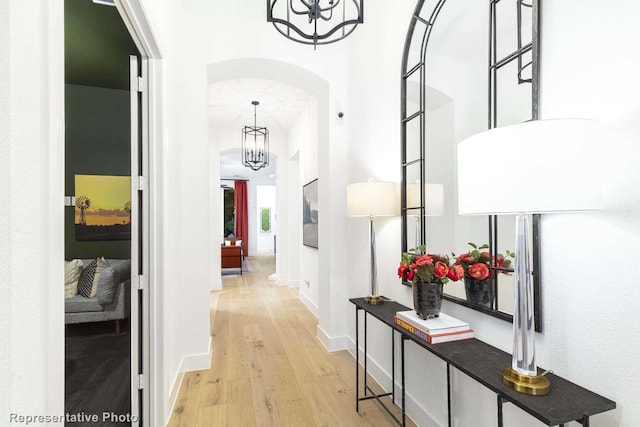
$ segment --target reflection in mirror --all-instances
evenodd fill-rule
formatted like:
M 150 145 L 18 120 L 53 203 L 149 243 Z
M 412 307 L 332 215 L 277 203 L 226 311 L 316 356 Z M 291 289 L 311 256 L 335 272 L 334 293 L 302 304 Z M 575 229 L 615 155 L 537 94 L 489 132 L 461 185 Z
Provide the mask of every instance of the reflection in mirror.
M 407 139 L 407 150 L 406 154 L 408 162 L 419 160 L 421 156 L 421 140 L 420 136 L 421 122 L 420 117 L 415 117 L 408 121 L 406 125 Z M 418 179 L 419 175 L 415 178 Z M 413 182 L 412 180 L 407 182 Z
M 418 248 L 421 244 L 421 209 L 420 210 L 421 200 L 420 192 L 421 188 L 420 181 L 416 180 L 414 183 L 408 184 L 406 188 L 407 194 L 407 209 L 406 213 L 407 217 L 407 243 L 411 249 Z
M 435 217 L 443 215 L 444 207 L 444 188 L 443 184 L 435 183 L 427 183 L 422 187 L 419 180 L 407 185 L 406 189 L 407 193 L 407 216 L 408 232 L 409 236 L 413 236 L 415 240 L 408 239 L 407 243 L 411 250 L 417 248 L 423 243 L 419 238 L 422 234 L 422 223 L 420 214 L 423 210 L 418 207 L 424 205 L 424 211 L 425 223 L 429 224 L 427 217 Z M 415 231 L 410 230 L 415 227 Z M 431 230 L 437 232 L 439 230 Z
M 537 33 L 534 17 L 535 11 L 521 0 L 494 2 L 483 0 L 418 0 L 415 11 L 417 18 L 413 18 L 414 32 L 410 27 L 407 37 L 403 67 L 403 167 L 403 251 L 425 244 L 429 253 L 464 253 L 470 250 L 469 241 L 479 245 L 489 243 L 491 255 L 514 250 L 515 217 L 487 217 L 461 216 L 457 214 L 456 173 L 456 146 L 459 141 L 492 127 L 509 125 L 537 118 L 537 73 L 533 64 L 535 55 L 532 41 Z M 509 321 L 513 310 L 513 277 L 508 274 L 495 274 L 493 283 L 495 296 L 489 309 L 478 309 Z M 428 216 L 426 184 L 415 199 L 416 183 L 440 183 L 444 190 L 442 212 L 440 216 Z M 445 287 L 446 298 L 468 306 L 463 281 L 448 283 Z M 478 176 L 478 191 L 491 191 L 491 187 Z M 427 28 L 423 21 L 434 24 Z M 487 43 L 491 36 L 496 43 Z M 537 326 L 541 322 L 537 315 Z
M 424 243 L 424 237 L 423 222 L 421 219 L 423 210 L 422 207 L 422 200 L 418 190 L 417 195 L 412 188 L 407 186 L 407 208 L 404 215 L 406 224 L 405 230 L 407 235 L 405 242 L 407 246 L 404 250 L 416 248 Z M 420 187 L 422 170 L 420 161 L 415 161 L 408 164 L 405 169 L 406 181 Z M 408 200 L 409 195 L 412 197 Z

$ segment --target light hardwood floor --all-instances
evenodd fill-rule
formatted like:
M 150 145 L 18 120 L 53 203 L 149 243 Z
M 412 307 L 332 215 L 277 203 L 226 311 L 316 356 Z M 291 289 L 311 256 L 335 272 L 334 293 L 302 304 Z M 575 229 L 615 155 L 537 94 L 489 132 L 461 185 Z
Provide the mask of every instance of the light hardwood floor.
M 297 290 L 278 286 L 266 279 L 274 270 L 272 254 L 245 258 L 245 264 L 249 270 L 242 275 L 223 275 L 223 290 L 211 293 L 211 310 L 212 357 L 211 369 L 186 373 L 168 427 L 251 426 L 290 426 L 295 427 L 318 426 L 392 426 L 398 424 L 373 400 L 361 402 L 359 414 L 355 410 L 355 360 L 347 351 L 329 353 L 315 337 L 317 320 L 297 298 Z

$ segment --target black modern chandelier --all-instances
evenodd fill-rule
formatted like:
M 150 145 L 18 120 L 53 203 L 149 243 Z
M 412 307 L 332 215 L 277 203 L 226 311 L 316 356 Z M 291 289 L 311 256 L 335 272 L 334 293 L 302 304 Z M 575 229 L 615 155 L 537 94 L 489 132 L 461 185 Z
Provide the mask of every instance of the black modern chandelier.
M 301 43 L 315 46 L 332 43 L 343 39 L 353 32 L 358 24 L 363 23 L 363 6 L 364 0 L 282 0 L 267 0 L 267 21 L 273 23 L 275 28 L 283 35 L 289 39 Z
M 267 127 L 258 127 L 256 119 L 256 108 L 259 103 L 257 100 L 250 103 L 254 106 L 254 126 L 244 126 L 242 130 L 242 158 L 244 166 L 248 167 L 255 171 L 269 165 L 269 133 Z

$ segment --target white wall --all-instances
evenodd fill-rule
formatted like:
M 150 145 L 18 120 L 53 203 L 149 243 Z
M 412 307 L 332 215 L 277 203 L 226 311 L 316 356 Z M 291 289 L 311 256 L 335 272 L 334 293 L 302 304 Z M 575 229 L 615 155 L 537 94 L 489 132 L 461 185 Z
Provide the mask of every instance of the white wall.
M 605 173 L 605 211 L 598 213 L 542 216 L 542 286 L 543 332 L 537 335 L 538 363 L 559 375 L 616 401 L 618 409 L 590 418 L 593 426 L 633 426 L 640 415 L 639 394 L 635 386 L 640 375 L 635 367 L 640 349 L 640 340 L 626 328 L 639 322 L 640 317 L 634 303 L 640 299 L 640 290 L 634 282 L 640 239 L 640 175 L 637 165 L 640 148 L 640 85 L 637 76 L 640 71 L 640 60 L 634 52 L 635 41 L 640 39 L 640 4 L 629 0 L 617 3 L 615 8 L 603 8 L 600 1 L 545 2 L 542 9 L 541 76 L 540 118 L 565 117 L 594 117 L 606 125 L 610 133 L 602 147 L 602 169 Z M 392 179 L 399 170 L 399 130 L 398 119 L 400 54 L 403 41 L 402 33 L 408 22 L 411 7 L 398 5 L 395 15 L 377 3 L 368 3 L 366 24 L 350 37 L 349 98 L 351 108 L 358 111 L 358 118 L 350 123 L 349 182 L 362 180 L 371 175 Z M 407 367 L 412 373 L 407 380 L 409 412 L 418 425 L 446 425 L 446 388 L 445 365 L 411 344 L 407 349 Z M 460 373 L 453 372 L 454 426 L 492 426 L 497 422 L 495 395 Z M 378 270 L 381 293 L 408 306 L 412 305 L 409 289 L 402 287 L 395 276 L 400 250 L 400 221 L 388 220 L 378 231 Z M 471 321 L 478 338 L 506 351 L 511 349 L 511 325 L 445 301 L 443 311 Z M 369 342 L 373 368 L 381 382 L 389 385 L 390 367 L 388 332 L 369 322 L 370 335 L 384 338 Z M 368 267 L 368 257 L 353 250 L 349 279 L 349 296 L 366 295 L 366 281 L 361 273 Z M 504 405 L 504 424 L 511 426 L 538 426 L 543 425 L 512 405 Z M 353 218 L 349 233 L 350 245 L 367 245 L 366 227 Z M 362 140 L 372 155 L 362 156 Z M 350 339 L 355 342 L 353 322 L 350 318 Z M 358 42 L 366 36 L 368 44 Z
M 9 413 L 55 415 L 64 413 L 64 394 L 60 388 L 64 381 L 64 358 L 63 277 L 63 255 L 64 136 L 63 1 L 2 1 L 0 9 L 0 170 L 2 205 L 0 213 L 0 272 L 3 278 L 0 282 L 0 297 L 4 304 L 0 318 L 0 411 L 4 424 L 9 422 Z
M 570 117 L 596 118 L 607 127 L 608 136 L 602 143 L 602 169 L 605 207 L 601 213 L 543 217 L 542 228 L 543 301 L 545 334 L 538 340 L 540 363 L 573 381 L 615 400 L 618 405 L 618 410 L 594 418 L 596 425 L 635 425 L 640 414 L 640 392 L 630 384 L 640 381 L 640 371 L 629 368 L 638 359 L 632 355 L 640 353 L 640 339 L 625 332 L 623 324 L 638 324 L 640 315 L 633 302 L 640 297 L 640 289 L 634 285 L 634 268 L 640 256 L 632 255 L 628 262 L 622 262 L 614 278 L 607 273 L 608 267 L 600 261 L 603 254 L 634 254 L 640 242 L 640 173 L 638 167 L 640 131 L 640 85 L 637 76 L 640 71 L 640 57 L 626 54 L 640 37 L 640 4 L 632 1 L 619 1 L 613 10 L 603 9 L 600 2 L 591 0 L 584 2 L 555 2 L 543 8 L 542 61 L 541 118 Z M 576 6 L 584 10 L 579 19 L 569 19 Z M 570 73 L 571 69 L 584 70 L 579 74 Z M 579 39 L 581 44 L 567 50 Z M 603 291 L 600 283 L 606 283 L 607 289 Z M 611 349 L 625 349 L 612 354 Z
M 349 183 L 362 182 L 372 177 L 382 181 L 400 182 L 400 78 L 402 53 L 406 30 L 416 2 L 396 2 L 392 9 L 376 2 L 368 2 L 365 23 L 346 40 L 349 47 L 349 108 L 345 109 L 343 123 L 348 129 L 347 171 Z M 401 226 L 399 217 L 381 217 L 375 219 L 378 268 L 379 293 L 407 305 L 411 304 L 410 289 L 401 285 L 396 276 L 397 264 L 400 260 L 401 248 L 400 242 Z M 349 267 L 347 271 L 348 298 L 361 297 L 369 294 L 369 244 L 367 218 L 349 217 L 347 234 L 349 245 Z M 372 356 L 369 366 L 373 368 L 377 380 L 388 389 L 391 385 L 390 333 L 388 327 L 381 327 L 378 322 L 370 321 L 368 325 L 368 337 L 377 337 L 368 341 L 368 352 Z M 345 308 L 350 341 L 350 352 L 355 350 L 355 330 L 354 307 L 349 303 Z M 360 342 L 362 346 L 363 328 L 360 328 Z
M 280 218 L 284 215 L 286 219 L 285 224 L 293 224 L 294 226 L 281 227 L 278 239 L 278 244 L 276 256 L 276 260 L 279 265 L 285 265 L 286 268 L 279 267 L 279 271 L 283 272 L 283 275 L 279 275 L 277 283 L 281 285 L 287 285 L 295 287 L 299 286 L 300 273 L 301 267 L 302 227 L 295 224 L 301 224 L 301 208 L 302 192 L 300 182 L 299 151 L 295 151 L 294 155 L 288 155 L 288 160 L 286 166 L 288 173 L 288 179 L 286 183 L 286 197 L 282 197 L 282 192 L 278 200 Z M 282 180 L 278 178 L 278 184 Z M 288 279 L 283 280 L 284 276 Z
M 312 98 L 301 112 L 300 116 L 289 132 L 289 153 L 296 153 L 296 161 L 298 181 L 290 187 L 291 209 L 291 220 L 295 216 L 296 222 L 290 221 L 290 228 L 295 229 L 295 237 L 292 250 L 298 253 L 299 263 L 297 267 L 299 278 L 299 297 L 317 317 L 319 313 L 319 249 L 302 245 L 302 187 L 318 177 L 317 99 Z M 319 230 L 323 230 L 326 225 L 323 220 L 321 211 L 323 207 L 319 207 Z

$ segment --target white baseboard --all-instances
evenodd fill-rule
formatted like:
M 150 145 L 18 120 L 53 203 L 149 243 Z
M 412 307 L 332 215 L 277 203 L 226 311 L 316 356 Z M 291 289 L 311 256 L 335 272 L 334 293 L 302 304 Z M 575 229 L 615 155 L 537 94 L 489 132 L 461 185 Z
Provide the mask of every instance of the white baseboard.
M 319 308 L 305 295 L 301 292 L 299 290 L 298 295 L 299 300 L 309 309 L 309 310 L 316 318 L 316 320 L 319 316 Z
M 277 287 L 278 286 L 297 287 L 299 287 L 299 281 L 297 280 L 290 280 L 275 278 Z
M 212 338 L 210 335 L 208 345 L 208 349 L 207 353 L 187 355 L 183 357 L 181 365 L 181 372 L 186 372 L 200 370 L 210 369 L 211 365 L 211 352 Z
M 423 406 L 407 391 L 405 396 L 406 400 L 405 410 L 407 416 L 413 420 L 418 425 L 437 426 L 438 424 Z M 367 361 L 367 372 L 378 384 L 385 385 L 391 384 L 392 380 L 390 373 L 388 372 L 377 363 L 376 360 L 369 357 Z M 401 403 L 402 388 L 398 374 L 396 377 L 396 383 L 394 384 L 396 400 L 396 404 L 400 407 Z M 351 355 L 355 358 L 355 343 L 352 339 L 347 337 L 347 349 Z M 363 349 L 359 349 L 359 363 L 363 367 L 364 359 L 364 353 Z
M 165 421 L 164 425 L 166 426 L 169 422 L 171 416 L 174 411 L 177 400 L 178 394 L 181 387 L 184 376 L 184 372 L 180 370 L 176 373 L 176 377 L 174 380 L 173 385 L 170 390 L 169 399 L 168 399 L 170 404 L 168 413 L 165 414 Z
M 178 370 L 176 373 L 173 384 L 171 388 L 169 397 L 170 409 L 166 417 L 165 425 L 167 425 L 174 410 L 177 399 L 184 376 L 185 372 L 200 370 L 210 369 L 211 365 L 211 353 L 212 337 L 209 337 L 208 349 L 207 353 L 187 355 L 183 356 Z
M 217 291 L 222 289 L 222 282 L 219 274 L 217 277 L 212 280 L 211 285 L 210 291 Z
M 316 336 L 321 342 L 329 352 L 339 351 L 347 349 L 348 337 L 344 336 L 338 337 L 330 337 L 318 324 Z

